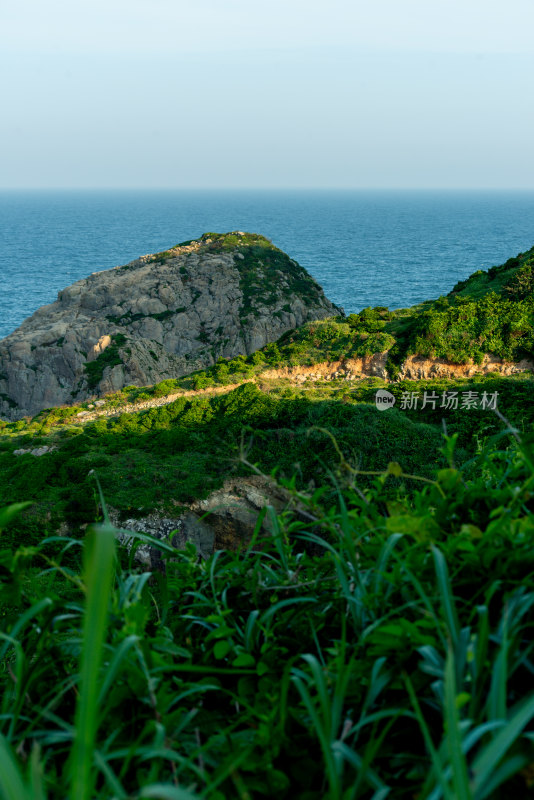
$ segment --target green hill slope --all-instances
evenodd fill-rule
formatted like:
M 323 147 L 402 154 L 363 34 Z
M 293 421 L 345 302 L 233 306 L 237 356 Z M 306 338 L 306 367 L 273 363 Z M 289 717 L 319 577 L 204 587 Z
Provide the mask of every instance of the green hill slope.
M 529 250 L 510 259 L 502 265 L 491 267 L 488 271 L 479 270 L 464 281 L 459 282 L 448 296 L 458 296 L 469 297 L 477 299 L 490 292 L 494 292 L 506 297 L 511 297 L 515 299 L 524 299 L 534 291 L 534 247 Z
M 412 354 L 475 363 L 490 352 L 512 360 L 532 353 L 532 251 L 493 272 L 477 273 L 447 297 L 393 313 L 384 307 L 307 323 L 247 357 L 221 358 L 208 369 L 145 387 L 129 385 L 99 401 L 45 409 L 34 417 L 0 424 L 0 796 L 15 800 L 144 800 L 262 800 L 273 797 L 282 800 L 440 800 L 528 800 L 534 790 L 534 590 L 534 378 L 531 373 L 475 376 L 467 380 L 392 380 Z M 182 549 L 137 531 L 128 546 L 107 519 L 111 510 L 120 520 L 177 515 L 193 500 L 211 495 L 230 475 L 243 480 L 255 472 L 274 475 L 289 501 L 278 515 L 272 506 L 255 515 L 248 535 L 201 558 L 191 541 Z M 393 409 L 377 410 L 376 388 L 388 389 L 396 400 Z M 159 562 L 135 562 L 135 546 L 159 552 Z M 367 378 L 353 371 L 363 363 L 384 371 Z M 242 276 L 252 296 L 256 290 L 244 262 Z M 351 362 L 352 377 L 338 367 Z M 495 397 L 496 409 L 479 399 Z

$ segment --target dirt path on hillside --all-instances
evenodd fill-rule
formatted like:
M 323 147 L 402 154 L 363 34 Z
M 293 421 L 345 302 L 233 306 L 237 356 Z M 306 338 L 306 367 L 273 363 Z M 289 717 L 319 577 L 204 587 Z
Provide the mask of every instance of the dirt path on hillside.
M 260 384 L 264 381 L 270 381 L 284 379 L 302 387 L 306 382 L 329 381 L 339 379 L 350 381 L 372 377 L 378 377 L 391 383 L 386 370 L 387 352 L 366 357 L 349 359 L 332 362 L 323 362 L 308 366 L 289 366 L 278 369 L 268 369 L 255 376 L 237 383 L 197 390 L 185 390 L 149 400 L 112 407 L 79 412 L 75 419 L 80 422 L 90 422 L 102 417 L 116 417 L 123 413 L 134 413 L 167 405 L 180 398 L 220 395 L 230 392 L 248 383 Z M 443 378 L 454 379 L 471 378 L 481 374 L 496 373 L 504 376 L 534 370 L 534 362 L 525 359 L 517 363 L 505 362 L 494 357 L 487 356 L 481 365 L 467 364 L 463 365 L 453 364 L 442 359 L 429 359 L 410 356 L 406 361 L 399 376 L 403 379 L 416 380 Z
M 207 396 L 223 394 L 234 390 L 247 383 L 256 382 L 255 379 L 246 379 L 239 383 L 197 390 L 185 390 L 160 397 L 136 403 L 129 403 L 116 407 L 104 408 L 93 411 L 83 411 L 77 414 L 75 419 L 79 421 L 86 422 L 92 421 L 101 417 L 115 417 L 125 413 L 135 413 L 140 411 L 163 406 L 171 403 L 180 398 L 189 397 Z
M 348 359 L 331 362 L 323 362 L 308 366 L 290 366 L 277 369 L 267 369 L 252 378 L 245 379 L 238 383 L 196 390 L 185 390 L 160 397 L 136 403 L 125 404 L 121 406 L 88 411 L 82 411 L 76 416 L 79 421 L 88 422 L 103 417 L 116 417 L 123 413 L 133 413 L 148 409 L 164 406 L 180 398 L 218 395 L 227 393 L 248 383 L 260 383 L 267 381 L 285 379 L 296 385 L 301 385 L 309 381 L 323 380 L 327 381 L 342 378 L 349 380 L 374 376 L 388 380 L 385 365 L 387 354 L 377 354 L 366 358 Z

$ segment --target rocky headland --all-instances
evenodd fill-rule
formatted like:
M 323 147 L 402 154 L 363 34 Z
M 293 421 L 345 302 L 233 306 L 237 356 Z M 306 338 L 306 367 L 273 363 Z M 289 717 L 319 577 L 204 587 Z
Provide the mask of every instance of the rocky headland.
M 262 236 L 236 232 L 224 235 L 210 233 L 157 254 L 142 257 L 126 265 L 98 272 L 60 291 L 56 302 L 38 309 L 17 330 L 0 342 L 0 418 L 14 420 L 49 407 L 75 403 L 132 385 L 145 386 L 211 366 L 218 358 L 248 355 L 307 321 L 326 318 L 340 312 L 305 269 Z

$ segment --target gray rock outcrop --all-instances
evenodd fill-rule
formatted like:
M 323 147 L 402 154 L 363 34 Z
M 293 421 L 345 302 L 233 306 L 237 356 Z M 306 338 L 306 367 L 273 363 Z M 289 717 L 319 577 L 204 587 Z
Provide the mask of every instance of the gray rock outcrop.
M 110 510 L 110 519 L 119 531 L 117 539 L 129 549 L 135 545 L 135 559 L 149 569 L 154 570 L 165 571 L 165 560 L 162 550 L 147 541 L 140 542 L 131 536 L 129 532 L 135 532 L 148 534 L 158 540 L 168 542 L 173 547 L 179 549 L 185 549 L 187 542 L 193 543 L 199 556 L 205 559 L 213 554 L 215 534 L 211 527 L 204 523 L 200 517 L 190 512 L 175 518 L 163 517 L 155 513 L 140 519 L 127 519 L 121 526 L 118 513 Z
M 218 358 L 249 354 L 309 320 L 320 319 L 340 313 L 306 271 L 262 236 L 237 232 L 230 234 L 205 234 L 198 240 L 181 244 L 165 252 L 142 257 L 126 265 L 95 273 L 59 292 L 57 301 L 38 310 L 14 332 L 0 342 L 0 418 L 14 420 L 49 407 L 75 403 L 131 385 L 143 386 L 178 377 L 212 365 Z
M 261 510 L 267 506 L 272 507 L 276 513 L 280 513 L 289 505 L 290 497 L 288 493 L 270 479 L 263 476 L 251 476 L 243 478 L 231 478 L 226 480 L 221 488 L 211 493 L 208 498 L 192 503 L 191 508 L 214 531 L 214 541 L 213 545 L 215 550 L 237 550 L 248 545 L 254 531 Z M 268 513 L 263 519 L 259 534 L 259 539 L 267 535 L 272 535 L 273 529 L 272 518 Z
M 267 506 L 272 507 L 276 513 L 280 513 L 291 506 L 291 498 L 288 492 L 263 475 L 227 479 L 221 488 L 211 493 L 206 499 L 194 502 L 186 513 L 174 518 L 165 517 L 155 512 L 145 517 L 126 519 L 122 524 L 117 510 L 108 509 L 111 522 L 119 529 L 118 540 L 129 549 L 135 544 L 135 560 L 148 569 L 165 571 L 165 560 L 161 549 L 147 541 L 140 542 L 131 536 L 130 532 L 144 533 L 170 544 L 176 549 L 184 549 L 189 541 L 193 543 L 200 558 L 207 558 L 217 550 L 239 550 L 250 544 L 260 512 Z M 262 539 L 273 536 L 273 522 L 270 514 L 266 514 L 258 531 L 258 544 L 261 548 Z

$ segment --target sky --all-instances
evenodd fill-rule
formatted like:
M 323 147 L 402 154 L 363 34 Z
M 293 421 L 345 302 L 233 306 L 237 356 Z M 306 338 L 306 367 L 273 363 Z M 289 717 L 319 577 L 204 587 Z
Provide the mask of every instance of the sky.
M 162 188 L 185 189 L 234 188 L 357 188 L 534 189 L 534 35 L 534 0 L 241 0 L 0 0 L 0 188 Z

